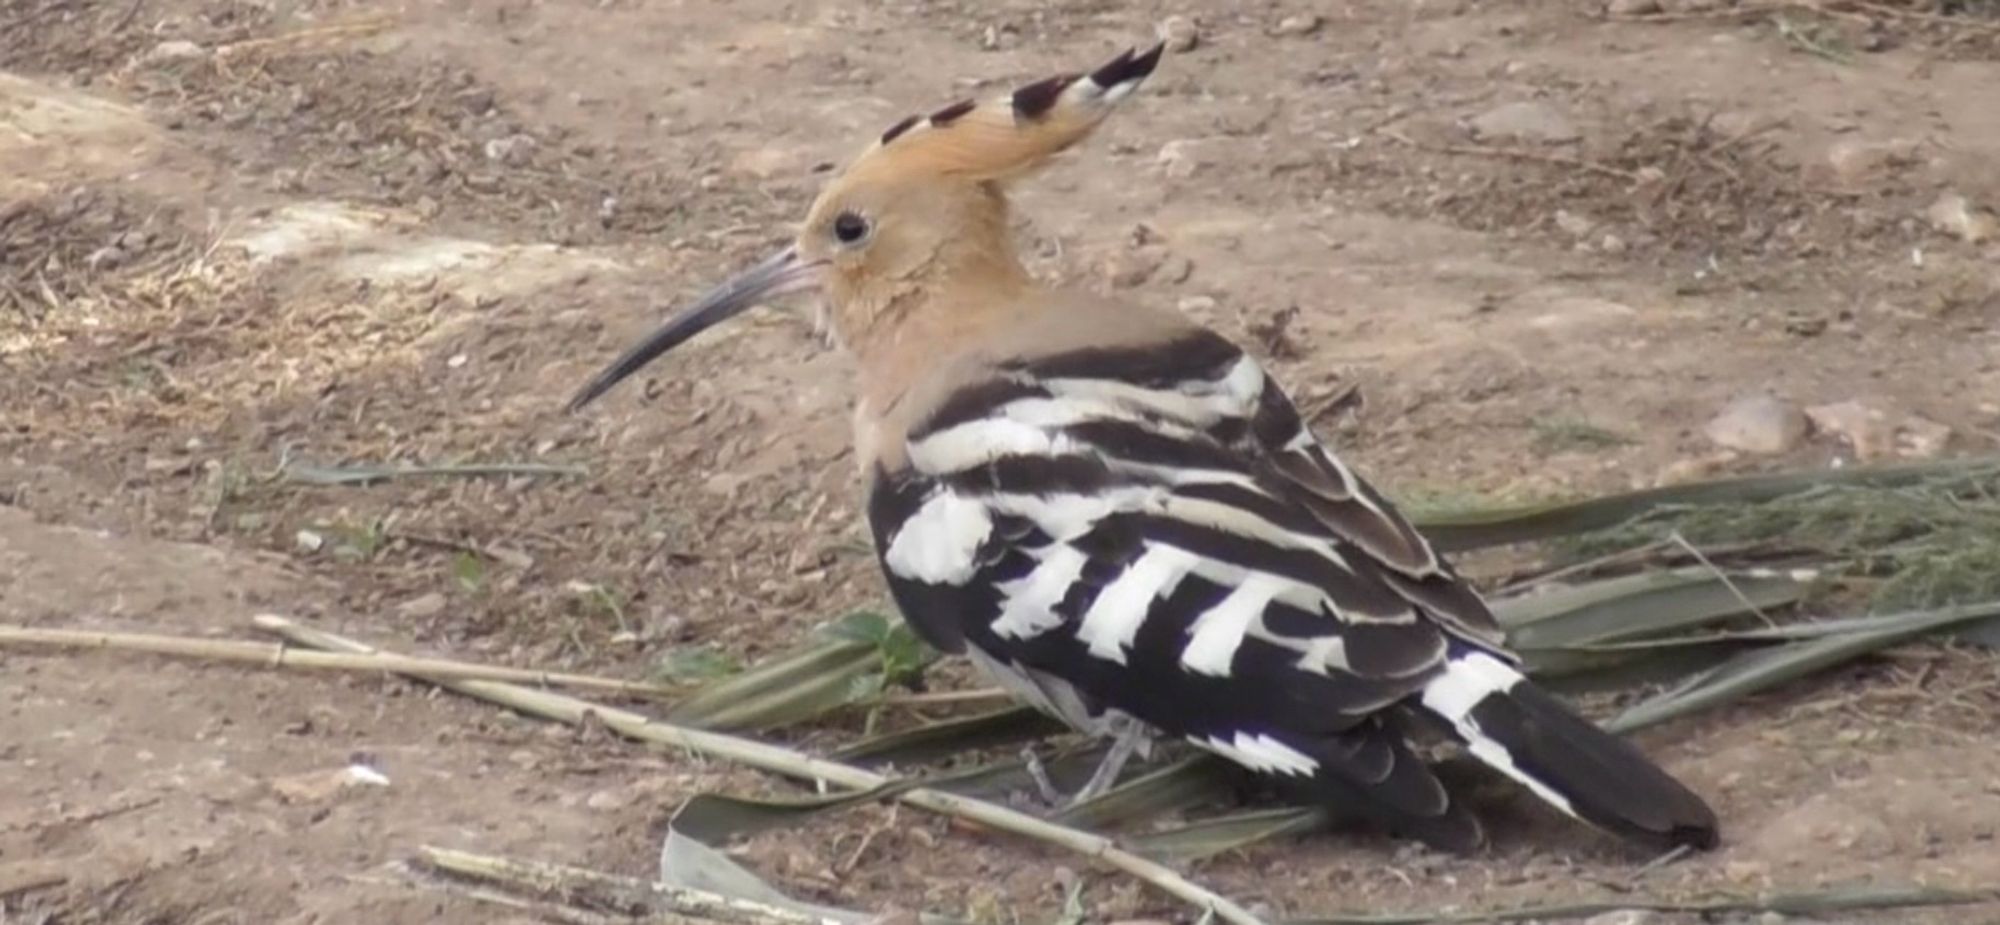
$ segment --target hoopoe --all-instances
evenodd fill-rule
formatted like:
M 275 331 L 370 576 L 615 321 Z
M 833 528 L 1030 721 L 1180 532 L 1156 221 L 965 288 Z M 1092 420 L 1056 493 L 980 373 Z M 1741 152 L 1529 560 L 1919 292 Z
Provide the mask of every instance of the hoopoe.
M 1567 814 L 1648 846 L 1710 848 L 1718 842 L 1717 820 L 1705 802 L 1626 742 L 1602 731 L 1520 674 L 1489 609 L 1390 503 L 1318 441 L 1285 393 L 1250 354 L 1176 313 L 1043 286 L 1029 276 L 1010 239 L 1007 186 L 1083 139 L 1154 71 L 1163 49 L 1124 53 L 1088 74 L 1053 76 L 986 103 L 962 102 L 894 124 L 822 191 L 790 246 L 721 285 L 600 373 L 570 403 L 573 411 L 698 332 L 786 292 L 819 289 L 834 338 L 857 359 L 859 397 L 853 423 L 875 547 L 894 600 L 917 634 L 940 651 L 964 654 L 1029 703 L 1113 744 L 1086 793 L 1109 787 L 1127 757 L 1157 737 L 1180 738 L 1267 777 L 1305 799 L 1363 810 L 1392 829 L 1455 850 L 1481 843 L 1480 824 L 1444 787 L 1405 737 L 1423 724 L 1444 730 L 1476 758 Z

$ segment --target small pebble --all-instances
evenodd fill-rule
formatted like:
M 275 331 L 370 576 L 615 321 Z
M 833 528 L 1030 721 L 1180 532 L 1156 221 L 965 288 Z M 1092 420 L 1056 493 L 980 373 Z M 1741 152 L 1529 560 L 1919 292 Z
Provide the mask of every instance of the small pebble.
M 1317 31 L 1321 25 L 1322 21 L 1317 15 L 1307 14 L 1298 14 L 1285 17 L 1279 22 L 1276 28 L 1276 34 L 1283 36 L 1305 36 Z
M 1558 228 L 1573 237 L 1580 239 L 1589 235 L 1595 229 L 1595 223 L 1588 218 L 1559 208 L 1554 214 L 1553 221 Z
M 1879 179 L 1892 168 L 1915 161 L 1919 148 L 1917 141 L 1906 139 L 1876 140 L 1845 138 L 1831 144 L 1824 155 L 1824 162 L 1834 181 L 1846 187 L 1856 187 L 1868 181 Z
M 483 147 L 483 153 L 487 160 L 501 163 L 511 166 L 521 166 L 528 163 L 539 143 L 533 136 L 522 134 L 516 134 L 487 141 Z
M 1537 101 L 1518 101 L 1500 105 L 1472 118 L 1468 124 L 1476 134 L 1484 138 L 1506 139 L 1553 143 L 1573 142 L 1581 137 L 1580 131 L 1564 113 L 1549 104 Z
M 1183 53 L 1195 49 L 1201 40 L 1197 23 L 1189 17 L 1178 15 L 1168 17 L 1159 24 L 1157 31 L 1159 39 L 1164 42 L 1168 51 L 1176 53 Z
M 2000 220 L 1992 212 L 1974 207 L 1964 195 L 1948 191 L 1939 196 L 1926 211 L 1926 215 L 1935 230 L 1953 235 L 1969 243 L 1979 243 L 2000 234 Z
M 1898 411 L 1884 403 L 1855 400 L 1805 408 L 1805 413 L 1818 430 L 1843 440 L 1853 449 L 1857 461 L 1868 462 L 1893 455 L 1908 459 L 1934 459 L 1945 450 L 1953 435 L 1953 429 L 1948 425 L 1919 416 Z
M 1148 246 L 1114 252 L 1108 255 L 1099 263 L 1098 272 L 1115 289 L 1128 289 L 1142 285 L 1150 280 L 1165 262 L 1167 255 L 1162 247 Z
M 448 600 L 442 593 L 431 592 L 403 603 L 396 608 L 401 616 L 421 619 L 435 616 L 443 612 L 448 605 Z
M 1584 920 L 1583 925 L 1650 925 L 1662 921 L 1658 914 L 1649 910 L 1625 909 L 1601 913 Z
M 1911 416 L 1903 421 L 1896 438 L 1897 453 L 1904 458 L 1922 460 L 1935 458 L 1943 454 L 1954 432 L 1950 426 L 1921 417 Z
M 196 43 L 185 40 L 167 40 L 156 45 L 144 55 L 144 60 L 151 63 L 189 59 L 204 54 L 204 49 Z

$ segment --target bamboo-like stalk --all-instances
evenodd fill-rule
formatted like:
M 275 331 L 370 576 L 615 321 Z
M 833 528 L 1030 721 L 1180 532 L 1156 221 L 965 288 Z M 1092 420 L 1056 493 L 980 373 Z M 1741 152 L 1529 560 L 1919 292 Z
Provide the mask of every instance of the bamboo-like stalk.
M 1444 911 L 1326 916 L 1299 920 L 1291 925 L 1454 925 L 1476 923 L 1536 922 L 1594 917 L 1623 910 L 1708 916 L 1767 913 L 1807 917 L 1858 911 L 1992 904 L 2000 901 L 2000 889 L 1957 890 L 1934 887 L 1883 887 L 1837 887 L 1818 891 L 1770 894 L 1759 896 L 1725 896 L 1682 901 L 1627 897 L 1595 901 L 1476 911 Z
M 271 668 L 297 668 L 424 675 L 428 677 L 506 681 L 550 687 L 566 687 L 653 698 L 668 696 L 673 691 L 658 685 L 595 676 L 488 665 L 460 661 L 376 653 L 318 651 L 265 642 L 204 639 L 167 635 L 52 629 L 0 624 L 0 646 L 12 644 L 84 649 L 101 649 L 178 656 L 265 666 Z
M 505 888 L 475 885 L 439 876 L 421 878 L 420 886 L 447 895 L 514 911 L 526 919 L 563 925 L 643 925 L 635 916 L 603 914 L 582 909 L 558 900 L 533 899 L 508 892 Z M 658 919 L 645 925 L 720 925 L 709 920 L 675 916 L 663 921 Z
M 886 694 L 862 703 L 886 706 L 909 707 L 926 707 L 975 703 L 1013 703 L 1012 696 L 1000 688 L 979 688 L 975 689 L 913 693 L 898 693 Z
M 634 740 L 685 749 L 798 779 L 824 782 L 853 790 L 872 790 L 896 783 L 896 779 L 853 766 L 814 757 L 787 748 L 730 735 L 666 724 L 638 713 L 559 694 L 533 690 L 501 682 L 425 676 L 420 672 L 409 672 L 422 680 L 531 715 L 576 726 L 592 716 L 607 729 Z M 1242 906 L 1191 881 L 1166 866 L 1119 847 L 1112 839 L 1055 824 L 1005 807 L 941 791 L 917 788 L 898 792 L 888 797 L 921 809 L 960 818 L 1053 845 L 1105 863 L 1234 925 L 1264 925 L 1260 919 Z M 344 652 L 377 654 L 377 650 L 345 637 L 305 627 L 279 615 L 258 615 L 253 621 L 257 627 L 301 645 Z
M 461 877 L 498 884 L 536 895 L 569 899 L 587 896 L 591 905 L 616 909 L 627 915 L 657 921 L 737 923 L 741 925 L 841 925 L 809 914 L 750 900 L 692 888 L 659 884 L 578 867 L 496 857 L 425 845 L 419 849 L 423 861 L 434 868 Z

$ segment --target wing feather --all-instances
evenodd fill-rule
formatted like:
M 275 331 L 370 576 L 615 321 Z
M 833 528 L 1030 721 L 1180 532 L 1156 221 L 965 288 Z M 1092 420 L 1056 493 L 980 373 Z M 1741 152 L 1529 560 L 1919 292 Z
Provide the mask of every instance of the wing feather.
M 1034 702 L 1084 713 L 1063 717 L 1084 728 L 1114 710 L 1325 798 L 1363 791 L 1392 817 L 1440 839 L 1477 836 L 1477 829 L 1382 715 L 1385 709 L 1417 694 L 1446 665 L 1450 638 L 1493 628 L 1490 616 L 1400 515 L 1312 438 L 1290 403 L 1253 360 L 1217 336 L 1195 331 L 1164 344 L 1088 348 L 996 364 L 988 378 L 970 377 L 909 430 L 903 469 L 877 472 L 869 514 L 896 601 L 928 640 L 977 649 L 981 661 L 1037 692 Z

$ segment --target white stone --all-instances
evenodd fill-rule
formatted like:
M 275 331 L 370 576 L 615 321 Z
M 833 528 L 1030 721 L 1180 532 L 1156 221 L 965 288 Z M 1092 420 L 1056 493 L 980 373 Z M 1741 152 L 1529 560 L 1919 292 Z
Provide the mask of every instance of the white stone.
M 1704 435 L 1718 446 L 1751 454 L 1774 455 L 1789 452 L 1802 444 L 1810 430 L 1810 422 L 1799 408 L 1774 396 L 1760 394 L 1741 398 L 1729 403 L 1703 427 Z
M 1553 143 L 1573 142 L 1581 138 L 1581 133 L 1567 115 L 1549 104 L 1537 101 L 1519 101 L 1501 105 L 1472 118 L 1469 126 L 1481 137 Z

